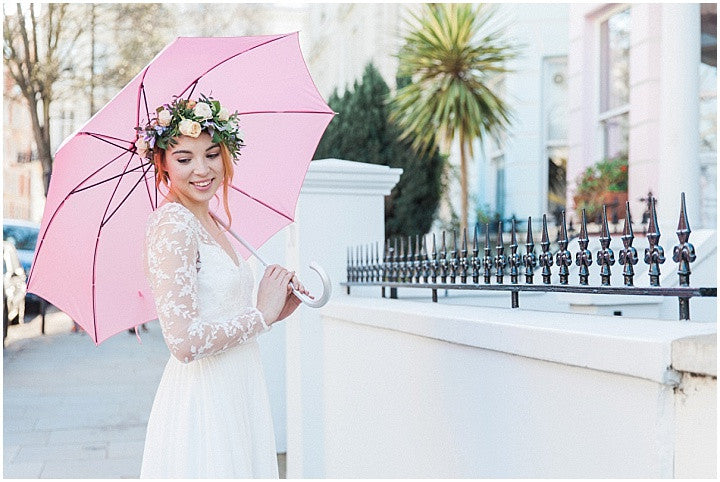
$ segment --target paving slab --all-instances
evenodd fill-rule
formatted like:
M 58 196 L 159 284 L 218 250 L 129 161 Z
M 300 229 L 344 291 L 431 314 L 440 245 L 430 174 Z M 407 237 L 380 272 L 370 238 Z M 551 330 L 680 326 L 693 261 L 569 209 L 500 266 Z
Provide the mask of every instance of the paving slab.
M 40 316 L 28 315 L 29 323 L 9 327 L 3 353 L 3 472 L 4 478 L 137 478 L 140 472 L 146 427 L 155 393 L 169 355 L 157 322 L 147 324 L 148 332 L 140 331 L 141 344 L 133 333 L 119 333 L 97 347 L 86 333 L 71 333 L 72 319 L 52 307 L 46 317 L 46 333 L 41 335 Z M 285 475 L 285 455 L 281 453 L 278 458 L 281 477 Z

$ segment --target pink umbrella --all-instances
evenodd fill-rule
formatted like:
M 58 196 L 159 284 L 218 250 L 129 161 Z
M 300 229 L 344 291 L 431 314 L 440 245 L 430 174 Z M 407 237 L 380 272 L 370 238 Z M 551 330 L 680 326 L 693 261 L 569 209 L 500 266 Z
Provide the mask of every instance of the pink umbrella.
M 174 95 L 189 98 L 202 93 L 220 100 L 231 111 L 238 111 L 246 145 L 238 161 L 229 197 L 233 227 L 240 230 L 249 247 L 259 247 L 275 233 L 293 221 L 299 192 L 309 163 L 323 133 L 334 114 L 322 98 L 310 77 L 299 47 L 298 33 L 283 35 L 223 38 L 178 38 L 164 49 L 146 68 L 58 149 L 28 288 L 69 315 L 91 335 L 96 344 L 121 331 L 157 317 L 151 292 L 143 274 L 142 255 L 147 217 L 164 198 L 155 190 L 154 167 L 135 152 L 136 127 L 144 124 L 156 107 L 172 101 Z M 245 259 L 251 254 L 247 247 L 237 245 Z M 222 217 L 225 209 L 214 209 Z M 220 198 L 216 208 L 223 206 Z

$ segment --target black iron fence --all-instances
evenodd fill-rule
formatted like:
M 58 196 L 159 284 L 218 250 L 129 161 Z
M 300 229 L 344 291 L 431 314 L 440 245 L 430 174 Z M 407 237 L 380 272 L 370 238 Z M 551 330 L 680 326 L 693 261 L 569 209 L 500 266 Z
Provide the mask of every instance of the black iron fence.
M 611 241 L 606 206 L 603 206 L 602 226 L 599 240 L 601 248 L 594 254 L 588 249 L 589 241 L 584 210 L 578 240 L 580 250 L 574 255 L 567 249 L 569 241 L 564 211 L 557 241 L 558 249 L 551 253 L 546 214 L 542 216 L 541 253 L 536 254 L 532 228 L 532 217 L 528 218 L 524 253 L 519 252 L 515 219 L 510 230 L 509 254 L 505 252 L 502 221 L 499 222 L 496 247 L 491 247 L 489 225 L 485 224 L 485 240 L 482 252 L 478 243 L 479 226 L 475 226 L 471 249 L 468 251 L 468 236 L 464 231 L 460 250 L 453 230 L 453 243 L 448 249 L 445 230 L 442 232 L 439 250 L 433 233 L 431 249 L 427 245 L 425 237 L 416 236 L 413 250 L 412 237 L 399 239 L 387 240 L 381 262 L 378 244 L 348 248 L 347 267 L 347 281 L 343 283 L 349 295 L 351 286 L 380 286 L 385 298 L 385 288 L 390 288 L 390 298 L 397 298 L 397 288 L 428 288 L 432 290 L 432 301 L 437 302 L 438 289 L 452 290 L 510 291 L 512 308 L 519 308 L 519 295 L 520 291 L 664 296 L 677 297 L 679 301 L 679 319 L 690 320 L 689 300 L 693 297 L 716 297 L 717 287 L 690 287 L 691 264 L 696 258 L 695 248 L 689 241 L 690 229 L 686 210 L 684 193 L 682 193 L 679 223 L 676 233 L 679 241 L 673 250 L 672 260 L 678 264 L 679 287 L 660 287 L 660 265 L 666 261 L 664 250 L 659 243 L 660 237 L 654 198 L 650 197 L 650 217 L 646 237 L 648 243 L 642 258 L 648 266 L 649 287 L 634 286 L 635 266 L 641 258 L 633 244 L 634 237 L 628 202 L 626 203 L 625 222 L 621 238 L 623 247 L 617 254 L 617 262 L 622 266 L 623 286 L 611 286 L 611 271 L 616 262 L 616 255 L 610 247 Z M 590 268 L 594 261 L 599 265 L 600 286 L 589 286 Z M 573 261 L 579 268 L 579 285 L 569 285 L 570 271 Z M 553 284 L 551 280 L 554 269 L 559 276 L 559 284 Z M 541 283 L 535 284 L 535 275 L 539 268 Z

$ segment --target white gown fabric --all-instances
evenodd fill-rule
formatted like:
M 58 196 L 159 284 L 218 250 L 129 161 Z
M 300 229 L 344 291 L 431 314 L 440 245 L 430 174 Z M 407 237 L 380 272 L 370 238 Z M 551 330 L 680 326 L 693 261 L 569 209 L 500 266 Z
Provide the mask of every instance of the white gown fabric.
M 156 394 L 148 424 L 140 478 L 278 478 L 275 440 L 268 398 L 256 336 L 268 329 L 260 313 L 252 304 L 253 275 L 247 262 L 238 254 L 239 267 L 204 228 L 193 214 L 179 203 L 167 203 L 150 215 L 147 228 L 145 258 L 146 272 L 153 292 L 162 333 L 171 353 Z

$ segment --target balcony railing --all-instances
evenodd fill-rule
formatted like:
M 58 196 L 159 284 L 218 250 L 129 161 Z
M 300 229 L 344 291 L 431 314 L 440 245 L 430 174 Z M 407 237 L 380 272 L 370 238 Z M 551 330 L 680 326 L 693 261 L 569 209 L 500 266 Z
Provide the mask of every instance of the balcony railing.
M 617 260 L 622 267 L 623 286 L 611 286 L 611 271 L 616 262 L 616 255 L 610 247 L 611 241 L 606 209 L 603 205 L 602 229 L 599 239 L 601 248 L 594 254 L 588 249 L 589 241 L 586 218 L 583 210 L 578 252 L 574 256 L 568 249 L 569 239 L 563 210 L 557 249 L 553 254 L 548 234 L 547 215 L 543 215 L 540 253 L 536 255 L 531 216 L 528 220 L 524 254 L 520 252 L 514 219 L 510 231 L 511 241 L 506 255 L 501 221 L 499 222 L 496 247 L 491 247 L 489 225 L 485 224 L 485 241 L 482 254 L 478 243 L 479 227 L 475 226 L 472 249 L 468 250 L 467 233 L 463 233 L 462 245 L 458 250 L 456 234 L 453 230 L 453 243 L 449 250 L 446 243 L 446 232 L 442 232 L 439 252 L 433 233 L 431 249 L 427 247 L 425 236 L 416 236 L 414 251 L 412 245 L 412 238 L 408 237 L 406 250 L 405 239 L 401 237 L 398 251 L 398 239 L 386 240 L 382 263 L 380 259 L 378 244 L 348 248 L 347 265 L 347 281 L 341 284 L 346 287 L 349 295 L 351 286 L 380 286 L 385 298 L 385 288 L 390 288 L 390 298 L 397 298 L 397 288 L 424 288 L 432 290 L 432 301 L 437 303 L 437 290 L 509 291 L 511 295 L 511 308 L 519 308 L 519 293 L 528 291 L 678 297 L 680 320 L 690 320 L 689 300 L 693 297 L 716 297 L 717 287 L 690 287 L 691 264 L 696 258 L 695 248 L 689 241 L 690 229 L 686 210 L 684 193 L 682 193 L 680 216 L 677 230 L 678 244 L 673 248 L 672 260 L 678 264 L 679 287 L 660 287 L 660 265 L 666 261 L 663 247 L 659 244 L 660 234 L 655 205 L 655 198 L 650 197 L 650 217 L 646 237 L 648 243 L 642 258 L 648 266 L 649 287 L 634 286 L 635 266 L 641 258 L 633 245 L 634 237 L 628 202 L 626 203 L 625 222 L 621 238 L 623 247 L 617 254 Z M 594 260 L 599 268 L 601 283 L 598 287 L 589 285 L 590 269 Z M 579 285 L 569 285 L 570 271 L 573 261 L 579 268 Z M 559 276 L 559 285 L 551 282 L 554 269 Z M 534 282 L 539 264 L 541 283 Z

